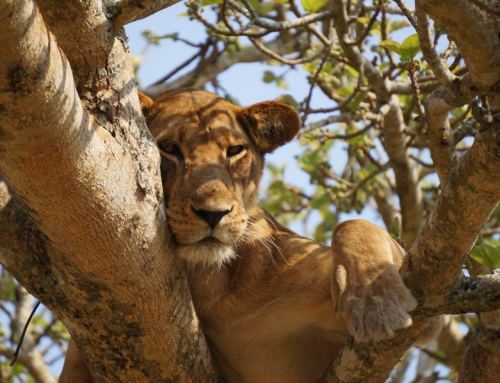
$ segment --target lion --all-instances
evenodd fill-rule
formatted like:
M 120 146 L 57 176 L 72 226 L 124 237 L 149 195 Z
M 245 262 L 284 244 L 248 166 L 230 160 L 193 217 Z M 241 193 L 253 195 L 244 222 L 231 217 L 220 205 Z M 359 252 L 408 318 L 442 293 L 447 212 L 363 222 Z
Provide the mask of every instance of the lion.
M 278 101 L 266 101 L 247 107 L 237 106 L 211 93 L 198 90 L 180 90 L 166 93 L 153 100 L 142 94 L 140 99 L 149 129 L 156 140 L 162 158 L 161 167 L 168 224 L 174 239 L 176 255 L 184 259 L 195 309 L 217 365 L 228 382 L 281 383 L 315 382 L 321 377 L 349 336 L 360 342 L 391 338 L 397 330 L 411 326 L 410 312 L 415 309 L 417 302 L 398 273 L 406 252 L 385 230 L 365 220 L 352 220 L 341 223 L 334 230 L 331 246 L 325 246 L 295 233 L 280 224 L 258 204 L 258 194 L 265 156 L 291 140 L 301 127 L 300 119 L 292 107 Z M 61 381 L 77 382 L 76 378 L 68 378 L 78 352 L 72 344 Z

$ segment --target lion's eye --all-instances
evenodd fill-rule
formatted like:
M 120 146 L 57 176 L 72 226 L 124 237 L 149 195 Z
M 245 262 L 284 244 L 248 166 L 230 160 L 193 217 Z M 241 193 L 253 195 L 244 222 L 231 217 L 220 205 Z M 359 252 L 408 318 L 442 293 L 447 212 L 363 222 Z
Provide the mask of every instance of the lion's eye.
M 164 141 L 159 143 L 159 145 L 160 151 L 168 155 L 171 155 L 177 157 L 178 159 L 182 159 L 183 157 L 182 153 L 179 147 L 175 144 L 171 142 L 167 141 Z
M 234 145 L 236 146 L 232 146 L 227 149 L 227 157 L 229 158 L 237 155 L 244 151 L 244 149 L 245 149 L 243 145 Z

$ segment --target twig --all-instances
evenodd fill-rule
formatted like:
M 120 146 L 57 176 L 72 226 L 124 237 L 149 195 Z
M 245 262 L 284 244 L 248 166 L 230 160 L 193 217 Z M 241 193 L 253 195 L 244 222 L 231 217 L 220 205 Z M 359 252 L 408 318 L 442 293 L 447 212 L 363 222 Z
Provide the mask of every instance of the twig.
M 358 191 L 367 183 L 372 179 L 379 175 L 381 173 L 385 171 L 390 168 L 390 164 L 388 161 L 386 164 L 382 165 L 382 167 L 377 169 L 373 172 L 371 173 L 360 181 L 355 184 L 353 188 L 346 193 L 346 197 L 351 195 L 351 204 L 354 204 L 356 200 L 356 196 Z
M 259 39 L 254 38 L 250 38 L 250 40 L 255 47 L 270 57 L 282 63 L 289 65 L 297 65 L 313 61 L 325 53 L 325 49 L 309 57 L 304 57 L 296 59 L 289 59 L 282 56 L 273 51 L 266 47 L 264 43 Z
M 412 10 L 410 10 L 402 0 L 393 0 L 396 2 L 403 13 L 407 18 L 411 24 L 416 30 L 417 28 L 417 20 Z
M 212 44 L 210 40 L 206 40 L 208 41 L 204 44 L 203 44 L 199 51 L 194 54 L 176 67 L 164 76 L 151 85 L 156 86 L 167 81 L 176 74 L 183 69 L 189 65 L 195 60 L 199 57 L 203 58 L 207 51 L 210 45 Z
M 322 138 L 327 139 L 334 139 L 349 140 L 364 134 L 371 128 L 371 125 L 367 125 L 367 126 L 361 129 L 359 129 L 352 133 L 344 134 L 331 134 L 325 133 L 322 137 Z
M 358 37 L 356 41 L 350 42 L 346 44 L 350 45 L 359 45 L 364 41 L 371 31 L 376 20 L 380 12 L 381 4 L 381 0 L 378 0 L 377 5 L 377 6 L 366 27 L 360 37 Z
M 10 321 L 12 318 L 12 314 L 8 311 L 10 310 L 7 310 L 3 304 L 0 304 L 0 309 L 9 319 Z
M 12 366 L 16 363 L 22 344 L 28 328 L 29 324 L 37 309 L 40 305 L 41 303 L 39 300 L 35 305 L 26 322 L 23 329 L 19 340 L 16 349 L 13 354 L 12 361 L 11 359 L 10 365 Z
M 300 27 L 305 27 L 308 25 L 325 19 L 331 17 L 332 11 L 326 11 L 310 14 L 293 20 L 283 21 L 277 21 L 264 17 L 258 16 L 254 11 L 250 12 L 247 8 L 232 0 L 226 0 L 228 5 L 249 19 L 249 23 L 237 30 L 230 28 L 227 30 L 218 27 L 207 20 L 202 14 L 197 4 L 193 2 L 187 4 L 193 16 L 203 23 L 208 28 L 221 35 L 230 36 L 244 36 L 256 38 L 262 37 L 270 33 L 274 32 L 287 30 Z M 254 31 L 249 30 L 255 26 L 263 28 L 264 30 Z
M 328 58 L 328 54 L 325 54 L 311 80 L 311 82 L 308 94 L 305 101 L 305 106 L 304 111 L 302 117 L 302 122 L 304 125 L 306 121 L 309 113 L 310 104 L 313 92 L 317 82 L 319 76 Z
M 246 12 L 245 8 L 235 1 L 231 0 L 227 0 L 230 5 L 251 20 L 252 24 L 256 25 L 271 31 L 281 31 L 308 25 L 325 19 L 331 17 L 332 13 L 330 10 L 317 13 L 313 13 L 293 20 L 283 21 L 276 21 L 256 15 L 256 13 Z
M 310 108 L 309 110 L 309 114 L 325 113 L 329 113 L 338 111 L 340 109 L 339 106 L 334 106 L 336 107 L 324 108 Z
M 434 45 L 429 27 L 429 19 L 422 6 L 419 0 L 417 0 L 416 3 L 417 31 L 420 42 L 420 44 L 424 57 L 429 64 L 434 74 L 440 83 L 448 89 L 452 93 L 456 93 L 458 90 L 459 82 L 459 78 L 450 71 L 437 52 Z
M 320 129 L 328 125 L 335 123 L 351 123 L 354 121 L 350 113 L 344 113 L 339 115 L 331 115 L 326 118 L 316 122 L 311 123 L 306 126 L 300 131 L 300 136 L 302 136 L 313 131 Z
M 408 72 L 410 76 L 410 80 L 413 87 L 415 91 L 415 98 L 418 116 L 424 121 L 424 109 L 421 100 L 421 93 L 419 84 L 417 80 L 416 73 L 416 66 L 414 60 L 413 60 L 409 63 L 408 68 Z
M 33 342 L 34 345 L 38 345 L 42 338 L 46 336 L 50 336 L 51 335 L 50 333 L 52 329 L 54 326 L 58 321 L 55 317 L 53 317 L 50 323 L 44 328 L 43 332 L 40 332 L 35 338 Z
M 313 34 L 326 46 L 330 46 L 333 44 L 332 40 L 319 31 L 310 24 L 308 24 L 304 27 Z M 303 16 L 300 12 L 296 4 L 293 0 L 289 0 L 290 9 L 294 15 L 298 18 L 304 17 Z

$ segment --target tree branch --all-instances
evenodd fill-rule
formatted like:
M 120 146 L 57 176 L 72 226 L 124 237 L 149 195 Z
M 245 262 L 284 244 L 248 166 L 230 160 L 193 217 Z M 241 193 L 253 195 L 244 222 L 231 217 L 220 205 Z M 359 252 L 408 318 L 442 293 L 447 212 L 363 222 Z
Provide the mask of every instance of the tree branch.
M 396 182 L 396 190 L 400 201 L 402 220 L 402 238 L 405 243 L 409 245 L 414 241 L 421 226 L 423 221 L 423 212 L 422 197 L 418 183 L 418 176 L 416 167 L 412 164 L 404 139 L 404 120 L 400 106 L 396 96 L 391 96 L 390 102 L 383 107 L 384 111 L 383 131 L 384 137 L 384 146 L 389 158 L 394 171 Z
M 414 28 L 417 29 L 417 20 L 414 14 L 411 9 L 408 8 L 405 3 L 401 0 L 394 0 L 398 5 L 398 6 Z
M 28 352 L 23 352 L 18 356 L 17 361 L 26 367 L 32 377 L 36 383 L 56 383 L 56 380 L 45 363 L 42 356 L 37 350 L 32 350 Z M 13 356 L 13 351 L 3 344 L 0 344 L 0 355 L 2 355 L 6 358 L 10 360 Z
M 414 321 L 414 326 L 397 333 L 396 337 L 390 340 L 372 343 L 355 343 L 351 338 L 341 351 L 335 362 L 325 373 L 322 382 L 327 383 L 375 383 L 384 382 L 388 375 L 403 353 L 417 338 L 419 333 L 425 328 L 426 323 L 425 319 L 440 314 L 455 314 L 471 312 L 487 312 L 500 309 L 500 271 L 490 275 L 467 278 L 463 278 L 461 282 L 453 292 L 439 301 L 428 302 L 429 306 L 423 305 L 419 306 L 412 314 Z
M 445 101 L 445 95 L 448 94 L 447 89 L 441 88 L 434 92 L 426 99 L 425 106 L 425 114 L 427 125 L 427 133 L 432 159 L 439 178 L 442 185 L 447 182 L 449 172 L 453 164 L 453 157 L 454 149 L 451 129 L 448 117 L 449 111 L 455 108 L 455 105 L 451 105 Z
M 363 69 L 369 82 L 372 86 L 380 102 L 388 103 L 384 106 L 384 121 L 383 126 L 385 147 L 394 169 L 396 181 L 396 186 L 400 202 L 402 214 L 403 239 L 408 245 L 413 242 L 422 223 L 423 216 L 422 199 L 418 185 L 418 178 L 407 152 L 403 134 L 404 130 L 404 121 L 397 97 L 390 94 L 392 83 L 383 77 L 379 70 L 364 58 L 356 47 L 350 44 L 350 39 L 345 6 L 341 0 L 332 0 L 331 5 L 334 12 L 333 16 L 340 45 L 352 66 Z
M 170 89 L 189 88 L 199 89 L 222 73 L 233 65 L 243 63 L 258 62 L 267 60 L 268 56 L 252 45 L 241 47 L 241 51 L 231 52 L 226 51 L 219 56 L 215 62 L 206 62 L 201 66 L 171 82 L 151 86 L 145 89 L 146 93 L 152 96 L 156 96 Z M 291 39 L 279 38 L 268 44 L 268 48 L 280 55 L 294 52 L 296 48 L 299 37 L 295 36 Z
M 438 54 L 434 46 L 433 40 L 429 28 L 429 19 L 427 15 L 424 11 L 419 0 L 416 0 L 416 9 L 415 14 L 417 18 L 417 24 L 416 28 L 420 42 L 421 49 L 425 59 L 429 64 L 434 74 L 439 81 L 449 92 L 453 93 L 456 91 L 459 84 L 459 80 L 457 76 L 452 73 L 447 67 L 445 63 Z
M 37 0 L 37 4 L 44 19 L 52 33 L 57 37 L 57 43 L 63 50 L 72 67 L 72 72 L 81 97 L 89 100 L 95 100 L 96 96 L 93 92 L 96 87 L 102 92 L 106 90 L 109 71 L 106 60 L 113 50 L 120 58 L 120 51 L 125 48 L 122 43 L 114 44 L 116 36 L 115 32 L 109 28 L 109 23 L 106 13 L 106 9 L 103 1 L 95 1 L 77 0 L 66 2 L 63 8 L 58 0 Z M 97 102 L 93 101 L 93 107 L 97 110 Z
M 500 346 L 500 329 L 497 324 L 500 323 L 500 316 L 497 311 L 496 313 L 486 313 L 496 317 L 493 321 L 497 326 L 489 326 L 489 322 L 482 317 L 487 315 L 481 315 L 478 327 L 474 331 L 473 336 L 467 337 L 467 344 L 464 357 L 459 376 L 458 383 L 486 383 L 498 381 L 498 372 L 500 369 L 500 358 L 497 351 Z
M 427 0 L 420 0 L 419 2 L 425 12 L 441 27 L 446 31 L 457 45 L 471 75 L 473 83 L 482 92 L 488 93 L 498 81 L 500 76 L 500 53 L 498 35 L 500 27 L 500 18 L 492 14 L 483 11 L 468 0 L 445 0 L 441 1 Z M 495 104 L 500 106 L 500 96 Z
M 299 17 L 292 20 L 280 21 L 276 21 L 272 19 L 260 16 L 253 10 L 252 6 L 247 3 L 246 7 L 241 5 L 237 1 L 227 0 L 227 4 L 232 8 L 248 19 L 248 23 L 237 29 L 233 29 L 230 24 L 226 23 L 225 27 L 220 27 L 204 17 L 197 2 L 187 3 L 192 15 L 209 29 L 220 35 L 227 36 L 243 36 L 259 38 L 272 32 L 277 32 L 299 27 L 306 27 L 313 23 L 324 20 L 332 16 L 332 12 L 328 10 L 316 13 L 312 13 L 305 16 Z M 255 26 L 262 28 L 257 31 L 251 29 Z
M 463 358 L 465 346 L 465 332 L 458 323 L 458 321 L 451 316 L 445 316 L 443 328 L 437 339 L 439 350 L 443 350 L 446 365 L 450 366 L 455 371 L 459 371 Z
M 108 8 L 108 12 L 113 16 L 114 27 L 118 30 L 127 24 L 132 22 L 149 16 L 159 11 L 169 7 L 177 3 L 180 0 L 115 0 L 113 4 Z
M 33 1 L 6 0 L 0 3 L 0 19 L 5 33 L 0 35 L 0 127 L 0 171 L 26 208 L 11 200 L 1 215 L 1 262 L 28 290 L 38 297 L 62 319 L 84 355 L 94 379 L 103 382 L 151 380 L 186 380 L 203 382 L 216 380 L 206 346 L 191 306 L 189 290 L 182 265 L 172 254 L 162 206 L 162 186 L 159 173 L 159 157 L 155 143 L 147 131 L 140 108 L 125 47 L 118 39 L 110 41 L 116 47 L 109 50 L 105 68 L 115 68 L 105 86 L 106 94 L 98 96 L 101 84 L 94 84 L 93 92 L 104 101 L 93 115 L 85 108 L 76 91 L 70 66 L 45 24 Z M 101 42 L 97 39 L 88 49 L 101 50 Z M 170 334 L 162 338 L 157 334 Z
M 416 309 L 415 315 L 418 316 L 428 317 L 441 314 L 458 314 L 476 312 L 485 312 L 494 311 L 500 309 L 500 270 L 496 270 L 493 274 L 464 278 L 463 277 L 458 287 L 439 305 L 426 310 L 424 307 Z
M 391 82 L 383 78 L 381 73 L 372 63 L 365 59 L 356 46 L 352 45 L 353 40 L 349 34 L 348 18 L 346 9 L 342 0 L 331 0 L 330 4 L 333 14 L 334 24 L 338 37 L 340 45 L 351 66 L 357 70 L 361 68 L 377 94 L 382 101 L 387 101 L 390 96 L 389 90 Z

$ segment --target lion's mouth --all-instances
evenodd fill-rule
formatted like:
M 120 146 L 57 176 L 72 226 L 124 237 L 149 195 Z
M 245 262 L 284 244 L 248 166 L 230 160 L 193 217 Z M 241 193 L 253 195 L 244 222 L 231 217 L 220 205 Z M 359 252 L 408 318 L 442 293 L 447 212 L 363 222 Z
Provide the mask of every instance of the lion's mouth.
M 206 266 L 216 266 L 219 268 L 236 256 L 232 246 L 224 244 L 222 241 L 215 237 L 211 236 L 207 236 L 199 241 L 185 245 L 180 245 L 176 248 L 176 252 L 179 257 L 184 259 L 191 264 L 202 264 Z
M 207 236 L 198 242 L 199 244 L 204 245 L 210 246 L 217 245 L 224 245 L 220 240 L 212 236 Z

